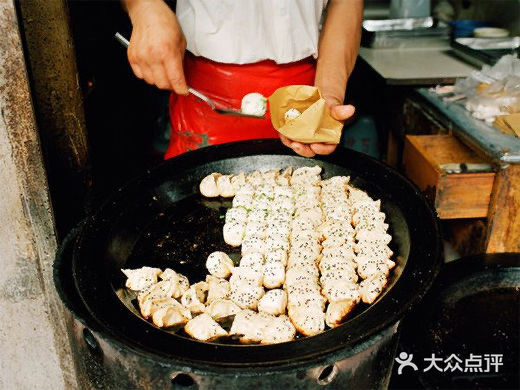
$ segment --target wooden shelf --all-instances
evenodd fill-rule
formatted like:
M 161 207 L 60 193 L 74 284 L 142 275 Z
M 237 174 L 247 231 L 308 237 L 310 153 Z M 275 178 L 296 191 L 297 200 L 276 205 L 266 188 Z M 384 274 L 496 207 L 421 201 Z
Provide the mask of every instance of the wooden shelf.
M 406 137 L 403 155 L 403 166 L 406 174 L 433 202 L 440 219 L 469 218 L 487 217 L 492 189 L 495 175 L 490 166 L 486 169 L 489 164 L 451 135 L 424 135 L 416 136 L 408 135 Z M 484 172 L 472 172 L 452 173 L 447 167 L 455 167 L 470 168 L 475 166 L 483 168 Z

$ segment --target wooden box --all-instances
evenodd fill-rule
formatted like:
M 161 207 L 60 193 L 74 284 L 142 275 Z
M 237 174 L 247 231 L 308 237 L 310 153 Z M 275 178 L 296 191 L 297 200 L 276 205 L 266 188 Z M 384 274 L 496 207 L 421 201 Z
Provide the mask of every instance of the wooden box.
M 403 155 L 403 164 L 405 173 L 433 202 L 440 218 L 442 219 L 487 217 L 489 204 L 495 175 L 490 165 L 451 135 L 422 135 L 418 136 L 408 135 L 406 137 Z

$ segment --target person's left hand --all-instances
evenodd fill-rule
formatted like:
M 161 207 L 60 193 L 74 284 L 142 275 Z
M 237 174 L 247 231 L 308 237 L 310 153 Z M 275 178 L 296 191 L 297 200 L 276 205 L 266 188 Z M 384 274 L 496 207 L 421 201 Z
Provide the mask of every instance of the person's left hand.
M 286 146 L 294 150 L 298 154 L 305 157 L 312 157 L 317 154 L 324 155 L 331 154 L 336 149 L 337 145 L 333 144 L 318 143 L 306 144 L 291 140 L 280 133 L 281 142 Z M 335 119 L 342 122 L 351 117 L 352 117 L 355 111 L 355 107 L 351 105 L 342 105 L 342 101 L 337 98 L 327 96 L 323 96 L 330 108 L 331 116 Z

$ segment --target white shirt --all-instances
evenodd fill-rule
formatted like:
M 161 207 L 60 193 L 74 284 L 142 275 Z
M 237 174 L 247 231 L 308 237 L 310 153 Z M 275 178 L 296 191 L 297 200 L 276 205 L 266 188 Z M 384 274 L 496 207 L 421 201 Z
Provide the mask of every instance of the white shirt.
M 319 25 L 327 0 L 178 0 L 176 14 L 187 40 L 187 49 L 195 55 L 204 57 L 214 61 L 223 63 L 248 64 L 268 59 L 280 64 L 297 61 L 310 56 L 317 57 L 318 51 Z

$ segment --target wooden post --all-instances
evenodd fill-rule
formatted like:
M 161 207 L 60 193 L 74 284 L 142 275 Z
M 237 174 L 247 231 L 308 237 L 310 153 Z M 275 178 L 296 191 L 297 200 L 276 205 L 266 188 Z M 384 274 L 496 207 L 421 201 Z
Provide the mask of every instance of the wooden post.
M 47 182 L 33 110 L 14 0 L 0 0 L 0 200 L 0 306 L 0 316 L 2 323 L 0 334 L 0 366 L 2 370 L 0 377 L 0 389 L 62 389 L 77 388 L 76 377 L 68 335 L 71 318 L 69 313 L 64 310 L 54 288 L 52 277 L 52 265 L 56 248 L 56 238 Z
M 67 5 L 65 0 L 18 0 L 26 52 L 26 62 L 28 66 L 38 128 L 40 134 L 58 232 L 63 236 L 83 215 L 83 206 L 90 182 L 89 173 L 87 139 L 81 91 L 78 82 L 78 76 L 73 42 L 71 35 Z
M 520 252 L 520 165 L 510 165 L 497 172 L 492 193 L 488 217 L 488 230 L 486 244 L 486 252 L 490 253 L 501 252 Z

